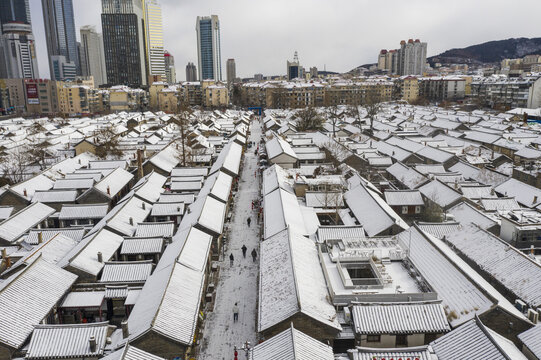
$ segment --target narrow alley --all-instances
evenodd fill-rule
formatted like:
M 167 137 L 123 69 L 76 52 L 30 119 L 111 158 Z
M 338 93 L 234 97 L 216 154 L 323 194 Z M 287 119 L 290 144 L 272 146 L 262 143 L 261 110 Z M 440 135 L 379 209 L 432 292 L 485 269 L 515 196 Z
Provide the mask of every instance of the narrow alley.
M 252 210 L 252 201 L 258 199 L 260 192 L 258 165 L 257 157 L 254 153 L 255 147 L 247 148 L 244 157 L 244 165 L 239 181 L 239 189 L 236 195 L 233 213 L 232 221 L 229 225 L 229 239 L 226 246 L 225 255 L 219 264 L 220 270 L 220 276 L 216 292 L 214 311 L 209 313 L 205 322 L 205 333 L 201 344 L 199 360 L 213 360 L 232 359 L 235 345 L 238 349 L 248 340 L 253 346 L 256 340 L 256 327 L 258 288 L 257 284 L 259 265 L 259 227 L 256 209 Z M 258 145 L 262 129 L 258 120 L 251 123 L 251 134 L 248 141 L 253 141 Z M 238 322 L 233 323 L 233 310 L 236 302 L 239 310 Z M 257 259 L 253 261 L 251 253 L 254 248 L 257 253 Z M 247 248 L 245 259 L 241 249 L 244 244 Z M 244 358 L 244 352 L 239 349 L 239 360 Z M 233 265 L 230 266 L 230 253 L 234 256 Z M 247 218 L 251 218 L 251 223 L 249 227 Z

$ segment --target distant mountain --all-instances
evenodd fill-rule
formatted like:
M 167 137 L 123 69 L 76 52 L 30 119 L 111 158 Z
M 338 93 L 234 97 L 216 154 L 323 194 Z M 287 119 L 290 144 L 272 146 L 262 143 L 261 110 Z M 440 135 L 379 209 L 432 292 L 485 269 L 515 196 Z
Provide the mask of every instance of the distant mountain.
M 520 58 L 526 55 L 533 54 L 541 54 L 541 38 L 512 38 L 510 39 L 493 41 L 458 49 L 452 49 L 427 59 L 431 65 L 438 62 L 444 64 L 458 63 L 459 64 L 470 64 L 497 63 L 506 58 Z

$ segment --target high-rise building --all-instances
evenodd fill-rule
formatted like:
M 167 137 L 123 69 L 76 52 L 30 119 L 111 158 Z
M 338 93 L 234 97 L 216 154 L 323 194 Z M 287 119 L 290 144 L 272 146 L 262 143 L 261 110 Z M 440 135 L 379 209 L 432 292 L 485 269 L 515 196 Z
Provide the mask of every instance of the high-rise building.
M 74 67 L 76 70 L 76 74 L 80 74 L 80 65 L 77 47 L 75 28 L 73 7 L 72 0 L 42 0 L 42 5 L 49 60 L 50 73 L 53 80 L 67 80 L 63 78 L 53 78 L 55 72 L 53 68 L 53 57 L 63 56 L 66 62 L 70 68 Z
M 107 83 L 105 60 L 103 44 L 103 40 L 101 34 L 96 31 L 94 26 L 87 25 L 80 28 L 81 48 L 80 54 L 81 68 L 81 75 L 86 76 L 93 76 L 95 85 L 97 86 L 102 85 Z
M 257 81 L 262 81 L 264 77 L 263 74 L 259 73 L 258 74 L 254 74 L 254 80 Z
M 165 74 L 166 80 L 168 84 L 172 84 L 176 83 L 176 71 L 175 67 L 174 58 L 166 49 L 164 52 L 165 72 Z
M 208 79 L 222 81 L 221 59 L 220 36 L 220 26 L 217 14 L 212 16 L 202 17 L 197 17 L 196 25 L 198 52 L 199 80 L 202 81 Z
M 228 85 L 229 84 L 233 83 L 236 77 L 236 67 L 235 60 L 233 59 L 228 59 L 226 63 L 227 81 Z
M 5 24 L 11 22 L 15 22 L 27 24 L 31 24 L 29 5 L 28 0 L 0 0 L 0 28 L 2 24 Z M 0 29 L 0 30 L 0 32 L 4 31 Z
M 421 43 L 419 39 L 414 40 L 409 38 L 408 42 L 402 40 L 400 49 L 398 51 L 398 66 L 397 73 L 400 75 L 422 75 L 425 68 L 427 49 L 427 43 L 425 42 Z
M 318 78 L 319 74 L 318 72 L 318 68 L 316 67 L 311 67 L 310 70 L 310 77 L 313 78 Z
M 102 0 L 102 24 L 107 80 L 108 85 L 127 85 L 133 87 L 139 87 L 147 84 L 147 75 L 145 53 L 145 27 L 143 17 L 143 8 L 141 0 Z
M 303 69 L 300 65 L 300 64 L 297 51 L 295 51 L 294 56 L 293 62 L 287 61 L 287 74 L 288 80 L 291 80 L 297 78 L 303 78 Z
M 52 65 L 52 70 L 51 77 L 58 79 L 62 79 L 68 81 L 73 81 L 77 77 L 77 73 L 75 65 L 73 62 L 68 62 L 65 57 L 66 56 L 60 55 L 55 55 L 50 57 L 50 61 Z
M 186 66 L 186 81 L 190 82 L 194 82 L 197 81 L 197 70 L 195 64 L 194 64 L 191 62 L 189 62 Z
M 0 78 L 38 78 L 39 76 L 37 60 L 33 35 L 31 25 L 22 23 L 10 22 L 2 24 L 3 32 L 0 36 Z
M 145 34 L 147 69 L 149 76 L 161 76 L 165 81 L 166 73 L 164 54 L 163 28 L 161 7 L 157 0 L 143 0 L 144 8 Z

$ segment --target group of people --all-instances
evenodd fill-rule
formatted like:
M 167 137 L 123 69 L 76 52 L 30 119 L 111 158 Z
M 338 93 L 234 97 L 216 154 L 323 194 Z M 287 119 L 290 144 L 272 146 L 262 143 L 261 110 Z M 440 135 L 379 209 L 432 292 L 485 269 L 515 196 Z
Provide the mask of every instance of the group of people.
M 252 259 L 253 257 L 253 262 L 255 262 L 257 258 L 257 252 L 255 248 L 254 248 L 251 253 Z M 243 258 L 246 258 L 247 249 L 246 245 L 243 244 L 242 248 L 241 248 L 243 256 Z M 232 252 L 229 257 L 230 261 L 230 265 L 232 266 L 234 262 L 234 256 Z

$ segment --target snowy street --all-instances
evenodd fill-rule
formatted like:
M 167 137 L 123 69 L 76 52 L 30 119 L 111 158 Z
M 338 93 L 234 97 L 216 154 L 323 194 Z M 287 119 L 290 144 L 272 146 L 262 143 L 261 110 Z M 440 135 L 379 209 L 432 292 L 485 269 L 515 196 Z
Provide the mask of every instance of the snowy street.
M 223 260 L 219 262 L 220 274 L 216 292 L 214 311 L 207 314 L 203 339 L 201 345 L 199 359 L 212 360 L 232 359 L 235 345 L 239 348 L 248 340 L 253 346 L 256 341 L 256 326 L 257 312 L 259 257 L 259 227 L 256 210 L 252 210 L 252 201 L 258 199 L 260 192 L 259 175 L 253 176 L 259 167 L 257 157 L 254 153 L 255 147 L 250 147 L 245 151 L 243 168 L 239 181 L 239 190 L 235 198 L 232 221 L 229 225 L 229 235 Z M 258 120 L 251 123 L 251 134 L 248 141 L 253 141 L 258 145 L 262 129 Z M 233 323 L 233 309 L 236 302 L 239 310 L 238 322 Z M 253 262 L 251 253 L 254 248 L 257 252 L 257 260 Z M 247 248 L 245 259 L 243 257 L 241 248 L 244 244 Z M 239 350 L 239 359 L 245 359 L 244 351 Z M 229 257 L 232 252 L 234 259 L 232 267 Z M 251 227 L 246 221 L 251 216 Z

